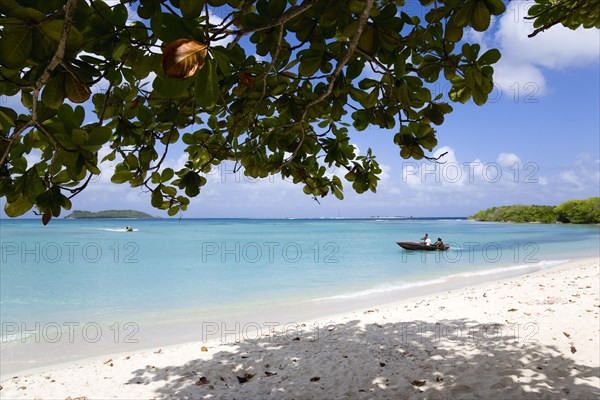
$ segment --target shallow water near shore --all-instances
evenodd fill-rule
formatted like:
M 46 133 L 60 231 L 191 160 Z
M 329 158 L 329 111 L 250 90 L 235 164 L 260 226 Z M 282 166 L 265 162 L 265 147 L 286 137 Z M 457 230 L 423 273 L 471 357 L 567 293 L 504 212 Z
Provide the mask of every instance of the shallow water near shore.
M 257 324 L 260 328 L 265 321 L 284 324 L 359 306 L 397 300 L 427 292 L 444 290 L 551 267 L 568 258 L 599 257 L 600 229 L 598 225 L 565 225 L 481 223 L 459 219 L 396 220 L 390 219 L 330 220 L 218 220 L 187 219 L 181 220 L 58 220 L 43 228 L 38 220 L 1 220 L 0 321 L 2 325 L 2 374 L 9 372 L 101 354 L 200 339 L 213 327 Z M 416 241 L 427 232 L 433 239 L 440 237 L 452 247 L 446 252 L 408 252 L 397 246 L 396 241 Z M 123 228 L 133 224 L 135 232 L 125 232 Z

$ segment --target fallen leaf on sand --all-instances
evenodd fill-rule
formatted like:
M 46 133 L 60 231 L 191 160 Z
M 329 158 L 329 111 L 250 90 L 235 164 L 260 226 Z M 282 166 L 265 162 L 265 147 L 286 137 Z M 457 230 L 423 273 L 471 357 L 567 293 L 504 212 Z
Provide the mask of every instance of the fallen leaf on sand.
M 415 386 L 420 387 L 424 385 L 425 385 L 426 381 L 426 380 L 421 381 L 417 380 L 414 380 L 410 383 Z
M 102 364 L 106 364 L 105 365 L 110 363 L 114 360 L 111 359 L 113 358 L 109 359 Z
M 570 334 L 566 332 L 563 332 L 564 335 L 568 338 L 570 338 Z
M 156 354 L 160 354 L 162 351 L 162 349 L 157 349 L 159 350 L 153 352 Z
M 265 370 L 265 375 L 268 376 L 268 377 L 277 375 L 277 373 L 276 372 L 266 371 Z
M 571 353 L 573 354 L 577 352 L 577 350 L 574 345 L 574 342 L 571 342 L 569 343 L 571 347 L 570 348 Z
M 209 349 L 205 346 L 202 346 L 201 349 L 202 352 L 207 352 L 208 350 Z
M 252 374 L 245 371 L 244 372 L 243 376 L 237 375 L 238 382 L 241 384 L 245 383 L 254 377 L 257 374 Z
M 316 382 L 320 381 L 321 378 L 316 376 L 310 379 L 311 382 Z
M 208 379 L 206 377 L 202 376 L 203 377 L 200 377 L 196 383 L 197 387 L 198 386 L 204 385 L 209 383 Z
M 28 388 L 25 386 L 21 386 L 16 389 L 18 390 L 25 390 Z
M 514 312 L 518 310 L 514 308 L 513 308 L 512 308 L 507 311 L 509 312 Z
M 129 360 L 131 357 L 131 355 L 127 355 L 129 356 L 126 356 L 126 360 Z

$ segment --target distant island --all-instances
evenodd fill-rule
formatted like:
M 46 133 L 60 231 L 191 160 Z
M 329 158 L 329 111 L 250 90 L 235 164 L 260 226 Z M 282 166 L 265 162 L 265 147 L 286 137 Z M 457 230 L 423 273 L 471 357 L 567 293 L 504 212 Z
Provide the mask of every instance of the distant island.
M 67 219 L 80 219 L 103 218 L 110 218 L 133 219 L 150 219 L 159 218 L 150 215 L 146 213 L 134 210 L 108 210 L 96 212 L 85 211 L 75 210 L 70 214 L 64 217 Z
M 479 221 L 509 222 L 526 223 L 572 223 L 577 224 L 596 223 L 600 223 L 600 197 L 593 197 L 585 200 L 569 200 L 557 206 L 533 205 L 518 205 L 495 207 L 480 211 L 469 217 L 469 219 Z

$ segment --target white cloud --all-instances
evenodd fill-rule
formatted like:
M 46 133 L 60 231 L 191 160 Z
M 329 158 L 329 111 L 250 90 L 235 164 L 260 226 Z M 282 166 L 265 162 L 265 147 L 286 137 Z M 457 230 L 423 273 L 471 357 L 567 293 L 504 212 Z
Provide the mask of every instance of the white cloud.
M 534 2 L 521 0 L 510 2 L 507 11 L 494 23 L 498 30 L 490 29 L 484 34 L 472 35 L 476 39 L 489 47 L 498 47 L 502 54 L 501 60 L 494 65 L 495 71 L 494 80 L 505 91 L 523 91 L 541 94 L 546 91 L 547 85 L 544 76 L 544 68 L 558 70 L 574 67 L 582 67 L 598 61 L 600 54 L 600 36 L 595 29 L 581 29 L 573 30 L 557 25 L 543 32 L 532 38 L 527 37 L 534 30 L 532 21 L 523 19 L 527 14 L 527 10 Z
M 512 204 L 557 204 L 568 199 L 598 196 L 600 191 L 600 161 L 587 154 L 580 155 L 568 165 L 558 169 L 551 165 L 535 165 L 535 170 L 531 163 L 524 163 L 516 153 L 501 153 L 492 161 L 477 159 L 470 161 L 460 159 L 451 147 L 442 147 L 435 154 L 448 151 L 447 155 L 442 159 L 445 163 L 438 164 L 427 161 L 405 161 L 399 173 L 391 174 L 392 178 L 388 181 L 382 181 L 378 193 L 381 199 L 389 199 L 387 203 L 396 205 L 405 210 L 402 215 L 444 215 L 443 208 L 459 215 L 465 215 L 487 207 Z M 539 175 L 540 170 L 544 171 L 544 176 Z
M 502 166 L 507 167 L 513 166 L 516 164 L 520 164 L 521 162 L 520 158 L 515 154 L 513 153 L 500 153 L 497 158 L 497 162 Z

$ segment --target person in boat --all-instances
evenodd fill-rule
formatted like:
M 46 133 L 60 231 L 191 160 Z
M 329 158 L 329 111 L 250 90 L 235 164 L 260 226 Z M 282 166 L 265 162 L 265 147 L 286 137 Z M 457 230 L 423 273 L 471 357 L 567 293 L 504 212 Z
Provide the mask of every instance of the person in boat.
M 427 232 L 423 238 L 421 238 L 421 243 L 427 246 L 430 246 L 431 244 L 431 240 L 428 235 L 428 233 Z
M 441 238 L 438 238 L 436 242 L 432 245 L 440 249 L 444 248 L 445 245 L 444 244 Z

